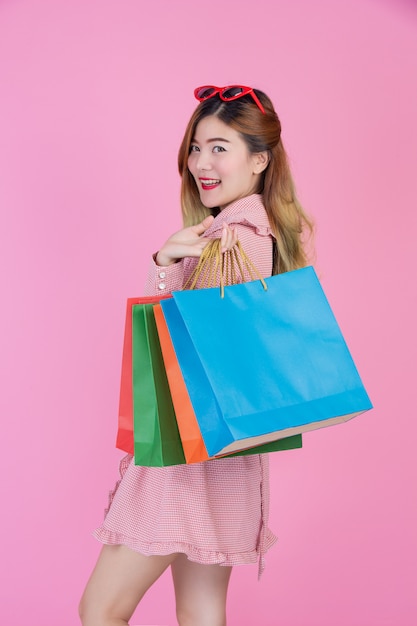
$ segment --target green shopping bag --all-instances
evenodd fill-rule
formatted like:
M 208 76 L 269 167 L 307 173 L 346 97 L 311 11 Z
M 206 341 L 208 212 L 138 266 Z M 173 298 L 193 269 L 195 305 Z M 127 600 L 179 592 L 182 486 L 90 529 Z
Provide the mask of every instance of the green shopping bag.
M 159 467 L 186 463 L 171 398 L 154 317 L 152 304 L 135 304 L 132 309 L 133 421 L 134 455 L 134 465 Z
M 132 306 L 136 304 L 154 304 L 169 296 L 159 296 L 146 296 L 131 298 L 127 299 L 122 358 L 121 377 L 118 417 L 118 424 L 116 440 L 116 447 L 126 452 L 132 456 L 134 452 L 133 437 L 133 396 L 132 383 L 133 379 L 132 370 Z

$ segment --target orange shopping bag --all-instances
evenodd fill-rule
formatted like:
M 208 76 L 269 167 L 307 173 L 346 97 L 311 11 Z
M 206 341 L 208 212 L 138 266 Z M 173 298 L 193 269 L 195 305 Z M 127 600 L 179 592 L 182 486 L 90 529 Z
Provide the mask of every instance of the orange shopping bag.
M 154 305 L 154 315 L 157 327 L 163 357 L 172 399 L 185 457 L 187 463 L 201 462 L 209 459 L 188 393 L 176 356 L 165 319 L 160 304 Z

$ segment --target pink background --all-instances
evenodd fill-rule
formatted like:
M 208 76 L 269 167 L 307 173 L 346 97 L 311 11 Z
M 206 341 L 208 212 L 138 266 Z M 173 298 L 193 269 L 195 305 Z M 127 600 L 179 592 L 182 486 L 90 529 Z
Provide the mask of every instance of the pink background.
M 256 567 L 237 568 L 230 583 L 229 626 L 414 626 L 417 622 L 416 511 L 416 311 L 417 85 L 417 12 L 415 2 L 380 0 L 276 0 L 238 1 L 152 0 L 3 0 L 0 4 L 0 206 L 2 494 L 1 623 L 10 626 L 76 626 L 78 600 L 100 548 L 89 532 L 100 522 L 109 490 L 115 482 L 121 453 L 114 448 L 125 302 L 127 297 L 141 294 L 150 255 L 180 223 L 176 153 L 186 122 L 195 106 L 192 89 L 199 84 L 240 82 L 264 89 L 276 103 L 301 200 L 317 221 L 317 264 L 324 286 L 376 409 L 350 423 L 306 435 L 303 450 L 273 455 L 271 525 L 281 540 L 268 556 L 265 577 L 258 585 Z M 131 623 L 175 625 L 170 577 L 167 573 L 149 593 Z

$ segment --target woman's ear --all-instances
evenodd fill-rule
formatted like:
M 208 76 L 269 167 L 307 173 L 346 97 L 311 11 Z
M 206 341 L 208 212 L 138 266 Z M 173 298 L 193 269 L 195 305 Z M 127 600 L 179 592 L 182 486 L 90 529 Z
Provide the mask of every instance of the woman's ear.
M 251 155 L 253 156 L 253 160 L 254 174 L 259 174 L 263 172 L 266 168 L 268 166 L 269 160 L 269 156 L 267 151 L 262 152 Z

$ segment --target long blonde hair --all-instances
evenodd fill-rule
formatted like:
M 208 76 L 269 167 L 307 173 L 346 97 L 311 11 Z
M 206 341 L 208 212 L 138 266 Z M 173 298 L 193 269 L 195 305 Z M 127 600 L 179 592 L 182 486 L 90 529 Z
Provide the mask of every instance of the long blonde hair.
M 178 167 L 182 179 L 181 190 L 181 202 L 184 226 L 195 225 L 214 212 L 202 204 L 195 181 L 188 168 L 188 158 L 197 125 L 206 116 L 216 116 L 223 122 L 238 132 L 245 142 L 251 154 L 267 151 L 269 159 L 268 165 L 261 178 L 258 193 L 262 194 L 263 201 L 276 241 L 274 248 L 273 275 L 302 267 L 308 264 L 307 243 L 313 234 L 313 223 L 302 207 L 297 198 L 287 156 L 281 140 L 281 125 L 272 103 L 268 96 L 259 90 L 254 90 L 265 110 L 264 115 L 249 95 L 233 101 L 223 102 L 217 95 L 200 103 L 194 112 L 187 126 L 178 154 Z

